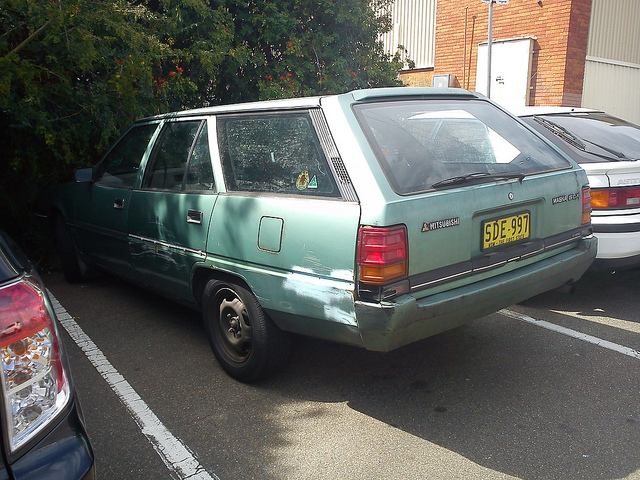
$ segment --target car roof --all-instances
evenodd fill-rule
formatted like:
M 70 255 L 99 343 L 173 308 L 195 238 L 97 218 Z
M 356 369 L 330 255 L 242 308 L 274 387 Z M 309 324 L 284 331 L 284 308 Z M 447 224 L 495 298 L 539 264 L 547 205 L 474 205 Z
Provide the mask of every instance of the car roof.
M 351 102 L 356 102 L 398 98 L 407 98 L 414 97 L 418 98 L 444 96 L 479 98 L 485 98 L 481 95 L 461 89 L 453 88 L 411 87 L 385 87 L 357 90 L 342 94 L 285 99 L 269 100 L 215 106 L 172 112 L 140 119 L 139 121 L 145 121 L 162 119 L 226 113 L 240 113 L 250 111 L 282 110 L 319 107 L 322 101 L 331 97 L 341 97 Z

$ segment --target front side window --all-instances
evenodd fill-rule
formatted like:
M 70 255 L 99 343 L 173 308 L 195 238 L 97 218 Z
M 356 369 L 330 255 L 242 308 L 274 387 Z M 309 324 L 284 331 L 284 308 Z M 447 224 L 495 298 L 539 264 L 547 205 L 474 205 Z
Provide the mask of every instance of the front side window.
M 220 117 L 217 122 L 218 135 L 226 185 L 229 191 L 263 192 L 312 196 L 339 197 L 340 193 L 321 148 L 308 113 L 297 113 L 267 114 L 258 115 L 254 114 Z
M 567 168 L 571 166 L 565 159 L 512 118 L 488 102 L 480 100 L 452 100 L 410 100 L 359 104 L 354 106 L 354 111 L 393 189 L 401 195 L 504 178 L 520 178 L 532 174 Z
M 149 124 L 145 125 L 133 126 L 115 145 L 109 152 L 99 165 L 98 170 L 96 183 L 104 185 L 119 187 L 133 187 L 143 157 L 149 142 L 158 125 L 156 124 Z

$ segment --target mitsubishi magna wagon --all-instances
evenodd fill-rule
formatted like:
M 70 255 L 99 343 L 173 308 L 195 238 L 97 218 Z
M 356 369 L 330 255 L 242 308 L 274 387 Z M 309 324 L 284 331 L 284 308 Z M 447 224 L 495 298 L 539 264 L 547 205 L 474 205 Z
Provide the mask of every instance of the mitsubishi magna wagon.
M 286 363 L 293 332 L 384 352 L 420 340 L 580 278 L 595 257 L 597 246 L 590 223 L 591 201 L 586 175 L 579 166 L 524 124 L 482 96 L 462 90 L 399 87 L 356 91 L 342 95 L 251 103 L 185 111 L 137 120 L 95 167 L 76 170 L 75 182 L 58 186 L 51 197 L 50 214 L 54 223 L 64 273 L 68 281 L 82 281 L 93 267 L 103 269 L 201 310 L 212 350 L 225 372 L 242 381 L 253 382 L 271 375 Z

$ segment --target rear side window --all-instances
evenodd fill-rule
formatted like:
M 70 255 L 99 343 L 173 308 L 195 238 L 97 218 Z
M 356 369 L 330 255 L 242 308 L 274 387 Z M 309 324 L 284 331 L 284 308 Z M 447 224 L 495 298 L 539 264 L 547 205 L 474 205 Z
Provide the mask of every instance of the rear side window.
M 408 194 L 463 184 L 457 177 L 464 177 L 476 183 L 507 175 L 516 176 L 527 175 L 572 167 L 566 160 L 544 142 L 512 118 L 488 102 L 480 100 L 414 100 L 359 104 L 354 106 L 355 113 L 392 187 L 398 194 Z
M 169 122 L 164 125 L 149 159 L 142 185 L 145 189 L 178 191 L 185 190 L 213 190 L 213 176 L 211 160 L 208 144 L 206 121 L 195 120 L 193 121 Z
M 157 127 L 157 124 L 147 124 L 149 125 L 134 126 L 119 140 L 102 161 L 99 166 L 96 183 L 110 186 L 121 187 L 133 187 L 141 161 L 150 140 Z
M 218 136 L 226 186 L 231 191 L 261 192 L 315 196 L 339 197 L 340 193 L 320 146 L 308 112 L 294 113 L 227 116 L 219 117 L 217 122 Z

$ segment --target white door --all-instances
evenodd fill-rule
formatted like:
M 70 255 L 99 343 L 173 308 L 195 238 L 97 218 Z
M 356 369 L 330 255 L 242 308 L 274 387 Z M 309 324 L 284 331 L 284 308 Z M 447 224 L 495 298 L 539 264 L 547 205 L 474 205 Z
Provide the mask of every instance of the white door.
M 529 105 L 530 91 L 531 66 L 533 54 L 534 38 L 523 38 L 513 40 L 493 41 L 492 46 L 491 85 L 490 98 L 508 109 L 523 106 Z M 488 53 L 487 42 L 479 44 L 476 77 L 476 91 L 487 95 L 487 63 Z

